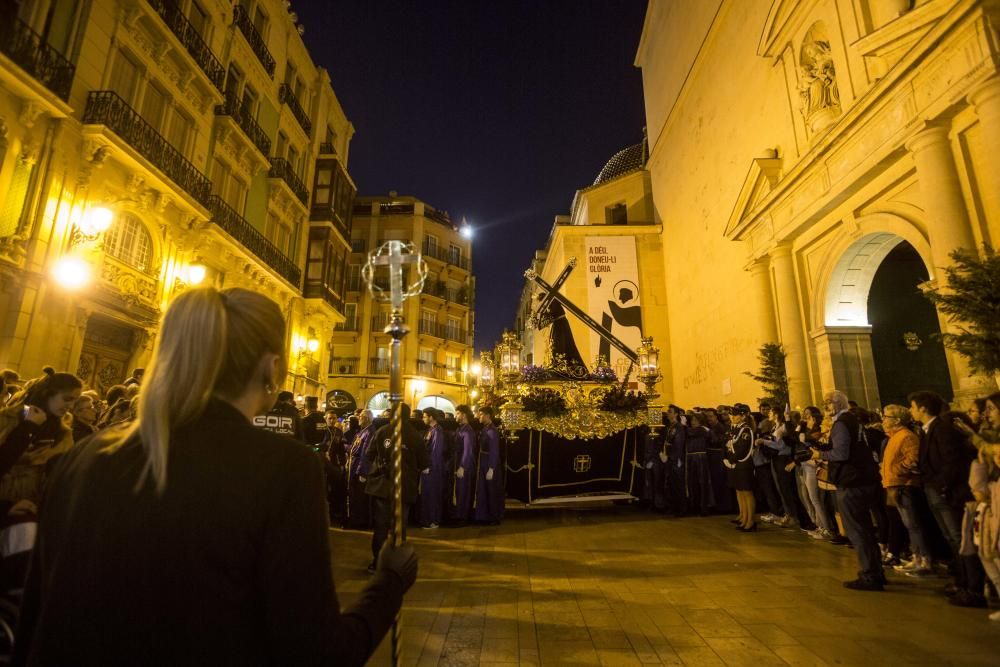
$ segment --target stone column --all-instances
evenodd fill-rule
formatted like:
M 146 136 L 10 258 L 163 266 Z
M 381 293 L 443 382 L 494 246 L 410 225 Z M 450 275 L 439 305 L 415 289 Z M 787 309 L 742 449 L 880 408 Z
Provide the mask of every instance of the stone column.
M 994 76 L 972 90 L 967 99 L 974 106 L 979 120 L 981 151 L 986 167 L 983 172 L 975 174 L 981 185 L 980 192 L 987 218 L 994 225 L 1000 226 L 1000 77 Z
M 778 329 L 780 333 L 780 342 L 786 354 L 786 366 L 789 382 L 789 392 L 790 402 L 793 407 L 809 405 L 810 401 L 810 384 L 806 343 L 801 321 L 798 295 L 791 248 L 790 244 L 781 244 L 770 251 L 770 258 L 774 271 L 775 295 L 778 317 Z
M 767 257 L 763 257 L 752 263 L 748 268 L 752 281 L 752 289 L 755 296 L 755 315 L 759 324 L 760 344 L 778 342 L 777 324 L 775 320 L 775 314 L 770 273 L 770 265 Z
M 931 285 L 942 285 L 944 277 L 942 269 L 952 263 L 949 253 L 958 248 L 974 249 L 976 244 L 971 228 L 958 174 L 951 149 L 947 126 L 931 126 L 906 141 L 906 147 L 913 155 L 926 216 L 933 266 L 931 270 Z M 946 350 L 955 398 L 961 400 L 980 391 L 981 379 L 970 377 L 969 365 L 962 356 L 950 349 Z M 938 317 L 943 331 L 954 331 L 954 326 L 945 317 Z
M 975 242 L 969 222 L 958 174 L 951 150 L 947 127 L 931 126 L 908 140 L 905 146 L 913 155 L 926 216 L 933 264 L 932 279 L 941 279 L 940 269 L 952 263 L 949 254 L 957 248 L 975 248 Z

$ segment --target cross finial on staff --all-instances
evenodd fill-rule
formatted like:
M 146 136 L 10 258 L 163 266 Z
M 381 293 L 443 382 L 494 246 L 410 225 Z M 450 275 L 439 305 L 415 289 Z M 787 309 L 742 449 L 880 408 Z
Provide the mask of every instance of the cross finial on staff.
M 390 303 L 393 312 L 401 310 L 403 301 L 422 292 L 427 273 L 426 265 L 422 257 L 413 244 L 397 240 L 390 240 L 371 253 L 362 272 L 370 293 L 375 300 Z M 386 297 L 386 290 L 377 284 L 374 274 L 376 266 L 389 266 L 389 293 Z M 404 286 L 403 281 L 403 267 L 407 264 L 415 264 L 417 268 L 417 280 Z

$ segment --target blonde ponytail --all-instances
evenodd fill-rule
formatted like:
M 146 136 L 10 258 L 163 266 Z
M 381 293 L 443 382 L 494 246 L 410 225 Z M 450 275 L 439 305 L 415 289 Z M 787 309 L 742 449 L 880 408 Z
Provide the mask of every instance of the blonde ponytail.
M 166 486 L 170 437 L 177 429 L 197 419 L 204 411 L 211 398 L 235 399 L 245 391 L 265 354 L 283 354 L 285 323 L 279 306 L 265 296 L 242 289 L 218 291 L 212 287 L 187 290 L 175 299 L 164 316 L 151 363 L 146 371 L 139 397 L 137 418 L 105 451 L 113 452 L 135 437 L 140 440 L 146 454 L 146 463 L 139 480 L 139 487 L 151 474 L 157 491 L 162 493 Z M 273 378 L 274 384 L 280 384 L 284 378 Z

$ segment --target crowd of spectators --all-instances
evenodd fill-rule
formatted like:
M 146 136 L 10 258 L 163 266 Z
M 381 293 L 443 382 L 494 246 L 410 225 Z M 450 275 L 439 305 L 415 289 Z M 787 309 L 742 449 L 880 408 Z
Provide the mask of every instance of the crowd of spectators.
M 652 511 L 678 515 L 738 512 L 736 530 L 755 533 L 762 524 L 788 530 L 798 529 L 813 540 L 855 549 L 859 568 L 857 578 L 843 584 L 853 590 L 882 591 L 896 576 L 923 579 L 938 575 L 952 578 L 944 591 L 953 606 L 987 608 L 1000 586 L 1000 392 L 975 401 L 966 412 L 952 410 L 940 395 L 922 390 L 909 395 L 907 405 L 890 404 L 875 412 L 859 406 L 839 391 L 827 393 L 822 407 L 809 406 L 800 411 L 762 402 L 756 411 L 744 404 L 686 411 L 672 404 L 667 410 L 663 427 L 646 438 L 644 501 Z M 990 620 L 1000 620 L 1000 612 L 992 612 Z

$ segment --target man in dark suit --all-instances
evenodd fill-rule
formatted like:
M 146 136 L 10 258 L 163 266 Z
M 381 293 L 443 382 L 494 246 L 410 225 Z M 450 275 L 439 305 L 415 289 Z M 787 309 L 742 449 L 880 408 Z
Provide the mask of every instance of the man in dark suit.
M 964 557 L 960 555 L 962 517 L 965 503 L 973 498 L 968 483 L 970 465 L 976 454 L 975 450 L 963 435 L 943 413 L 945 405 L 943 398 L 934 392 L 918 391 L 909 395 L 911 416 L 922 425 L 922 438 L 919 465 L 927 502 L 936 522 L 949 545 L 954 562 L 955 592 L 950 601 L 957 606 L 986 607 L 986 601 L 982 594 L 984 573 L 977 556 Z

